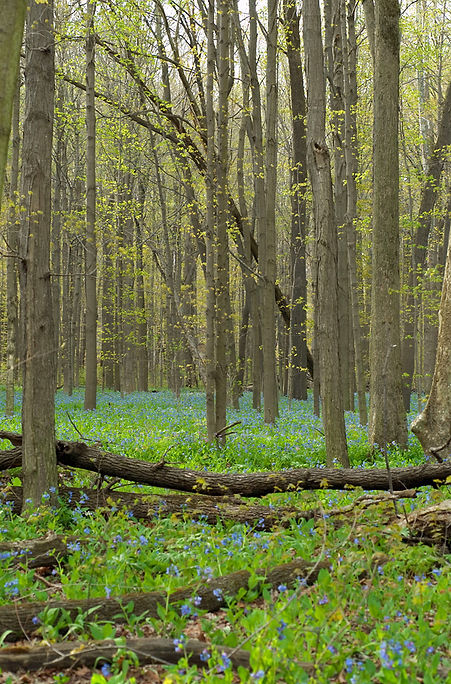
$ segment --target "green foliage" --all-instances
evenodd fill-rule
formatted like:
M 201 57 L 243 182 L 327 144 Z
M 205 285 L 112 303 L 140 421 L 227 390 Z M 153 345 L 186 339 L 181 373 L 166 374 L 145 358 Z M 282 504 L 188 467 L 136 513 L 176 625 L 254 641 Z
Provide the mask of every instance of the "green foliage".
M 178 664 L 164 666 L 165 683 L 198 681 L 201 675 L 197 668 L 189 665 L 183 643 L 196 631 L 206 637 L 206 681 L 323 682 L 341 681 L 354 682 L 444 682 L 450 677 L 449 638 L 449 597 L 450 557 L 422 545 L 407 545 L 389 504 L 354 510 L 339 520 L 327 511 L 352 502 L 362 491 L 322 492 L 292 492 L 264 497 L 268 506 L 290 504 L 305 508 L 324 507 L 323 522 L 306 521 L 264 532 L 249 525 L 223 522 L 213 526 L 189 517 L 158 518 L 145 521 L 133 520 L 126 511 L 74 508 L 61 501 L 54 510 L 44 506 L 26 520 L 13 515 L 6 505 L 0 509 L 0 540 L 17 540 L 43 536 L 49 531 L 76 536 L 69 553 L 43 584 L 37 571 L 27 567 L 26 557 L 17 569 L 12 556 L 1 554 L 0 603 L 9 604 L 14 600 L 41 601 L 44 609 L 36 616 L 36 634 L 47 641 L 115 639 L 121 647 L 125 630 L 138 637 L 150 632 L 172 639 L 181 656 Z M 59 392 L 57 404 L 57 436 L 64 439 L 79 439 L 66 413 L 85 437 L 101 441 L 106 449 L 157 462 L 171 446 L 166 458 L 181 467 L 242 471 L 324 464 L 323 439 L 310 402 L 282 402 L 280 419 L 274 427 L 266 426 L 245 395 L 240 411 L 229 411 L 229 421 L 242 420 L 223 449 L 204 443 L 203 395 L 195 392 L 184 392 L 177 402 L 168 392 L 122 397 L 111 392 L 101 394 L 97 411 L 83 412 L 81 393 L 69 399 Z M 157 618 L 139 610 L 139 602 L 126 600 L 113 621 L 99 621 L 91 611 L 71 617 L 67 611 L 51 609 L 44 604 L 53 598 L 120 597 L 127 593 L 162 590 L 167 596 L 178 587 L 201 582 L 245 568 L 252 573 L 247 588 L 239 591 L 218 614 L 205 612 L 194 589 L 191 599 L 180 605 L 159 605 Z M 258 588 L 261 569 L 288 562 L 294 557 L 328 560 L 330 565 L 310 588 L 300 580 L 296 587 Z M 99 662 L 90 682 L 139 682 L 136 656 L 121 649 L 110 665 Z M 376 451 L 370 458 L 365 432 L 352 413 L 345 417 L 353 466 L 383 465 L 383 456 Z M 251 674 L 242 668 L 234 675 L 227 657 L 214 645 L 245 648 L 250 652 Z M 413 435 L 407 453 L 393 447 L 388 455 L 392 466 L 418 464 L 425 459 Z M 402 512 L 441 501 L 446 492 L 425 488 L 416 499 L 400 505 Z M 92 486 L 92 477 L 79 472 L 69 475 L 77 486 Z M 8 430 L 19 430 L 18 418 L 8 421 Z M 136 486 L 137 491 L 146 492 L 151 488 Z

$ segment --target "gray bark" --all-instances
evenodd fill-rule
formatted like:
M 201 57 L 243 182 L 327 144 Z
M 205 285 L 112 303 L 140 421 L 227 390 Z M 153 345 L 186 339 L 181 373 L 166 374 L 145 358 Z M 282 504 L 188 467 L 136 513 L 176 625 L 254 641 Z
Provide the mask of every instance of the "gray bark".
M 316 235 L 317 286 L 316 317 L 316 342 L 318 346 L 323 422 L 326 440 L 327 462 L 330 467 L 334 461 L 341 462 L 345 467 L 349 465 L 341 390 L 340 391 L 338 322 L 337 237 L 334 224 L 334 210 L 329 151 L 325 139 L 325 113 L 326 109 L 324 67 L 321 32 L 321 21 L 318 0 L 306 0 L 304 7 L 304 43 L 307 65 L 308 101 L 307 134 L 307 157 L 313 193 Z
M 96 129 L 95 106 L 95 49 L 94 20 L 96 4 L 94 0 L 87 0 L 86 70 L 86 94 L 87 160 L 86 183 L 86 257 L 85 261 L 86 265 L 85 285 L 86 295 L 86 373 L 84 406 L 85 410 L 96 408 L 97 376 L 97 295 L 96 291 L 97 275 L 96 220 Z
M 399 88 L 399 0 L 377 0 L 375 8 L 376 31 L 375 36 L 374 111 L 374 177 L 372 285 L 370 351 L 370 392 L 369 437 L 370 443 L 383 447 L 394 442 L 405 448 L 407 442 L 407 427 L 402 395 L 400 332 L 399 216 L 398 106 Z
M 1 203 L 11 124 L 11 117 L 16 88 L 23 31 L 27 4 L 25 0 L 5 0 L 2 4 L 2 18 L 0 26 L 0 82 L 2 86 L 0 90 L 0 203 Z
M 58 483 L 54 439 L 54 396 L 56 377 L 56 356 L 50 275 L 51 176 L 54 103 L 54 57 L 53 4 L 52 0 L 45 4 L 33 0 L 30 4 L 27 19 L 25 83 L 25 114 L 23 132 L 22 194 L 25 204 L 21 229 L 22 302 L 24 307 L 25 339 L 24 380 L 22 414 L 24 440 L 23 459 L 24 508 L 42 505 L 42 497 L 45 492 L 53 499 Z

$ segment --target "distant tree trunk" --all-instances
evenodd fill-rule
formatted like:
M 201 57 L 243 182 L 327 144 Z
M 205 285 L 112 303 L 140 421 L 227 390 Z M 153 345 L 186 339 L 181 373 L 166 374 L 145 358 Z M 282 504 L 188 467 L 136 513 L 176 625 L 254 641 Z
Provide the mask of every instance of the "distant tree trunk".
M 447 457 L 451 452 L 451 240 L 448 238 L 448 248 L 439 315 L 439 328 L 436 360 L 431 390 L 425 409 L 414 421 L 411 429 L 418 438 L 426 454 L 436 453 L 441 457 Z
M 6 352 L 7 362 L 6 383 L 5 414 L 8 418 L 14 415 L 15 376 L 16 362 L 18 311 L 17 266 L 16 259 L 8 258 L 6 266 L 7 270 L 6 298 L 7 312 L 7 347 Z M 17 84 L 12 116 L 12 146 L 11 173 L 9 193 L 11 204 L 8 214 L 8 222 L 7 233 L 8 249 L 15 253 L 18 248 L 18 236 L 17 223 L 18 219 L 17 204 L 17 198 L 19 167 L 20 138 L 19 125 L 20 88 Z
M 86 217 L 86 274 L 85 278 L 86 298 L 86 372 L 84 410 L 94 409 L 96 405 L 97 379 L 97 298 L 96 289 L 97 277 L 96 273 L 97 265 L 96 232 L 96 133 L 95 106 L 95 45 L 94 20 L 96 5 L 95 0 L 87 0 L 86 72 L 86 110 L 87 144 Z
M 347 194 L 346 223 L 350 294 L 352 329 L 352 335 L 354 346 L 354 361 L 360 425 L 367 425 L 368 419 L 366 400 L 366 386 L 363 361 L 362 340 L 359 311 L 359 300 L 356 258 L 356 232 L 354 223 L 357 216 L 357 186 L 356 181 L 358 170 L 357 105 L 357 44 L 355 32 L 355 5 L 351 0 L 348 4 L 347 19 L 349 30 L 346 32 L 346 18 L 344 14 L 344 6 L 341 21 L 343 52 L 344 94 L 345 110 L 345 149 Z
M 118 362 L 115 352 L 115 339 L 116 335 L 115 322 L 115 312 L 116 290 L 114 281 L 115 261 L 116 261 L 112 246 L 113 237 L 106 226 L 104 229 L 103 240 L 103 246 L 102 293 L 101 297 L 102 315 L 101 347 L 102 353 L 103 379 L 103 386 L 107 389 L 115 389 L 115 368 Z M 110 211 L 112 212 L 112 201 L 110 201 Z
M 341 8 L 342 0 L 325 0 L 325 20 L 326 62 L 331 93 L 330 100 L 332 119 L 334 170 L 334 192 L 335 224 L 338 241 L 338 264 L 337 268 L 338 286 L 338 310 L 340 372 L 343 406 L 345 410 L 354 410 L 354 402 L 350 395 L 350 346 L 351 348 L 349 317 L 350 311 L 348 261 L 346 226 L 347 192 L 345 150 L 345 113 L 344 90 L 343 54 L 341 27 Z
M 25 350 L 23 404 L 23 493 L 24 509 L 41 506 L 43 493 L 47 493 L 53 501 L 58 483 L 54 428 L 54 402 L 56 363 L 50 270 L 51 180 L 53 122 L 54 110 L 54 57 L 53 4 L 50 0 L 45 4 L 32 0 L 29 7 L 27 21 L 25 82 L 26 86 L 25 113 L 23 132 L 22 194 L 25 199 L 25 210 L 22 221 L 21 260 L 25 286 L 22 295 L 25 313 Z
M 142 181 L 139 186 L 139 210 L 140 216 L 135 222 L 136 269 L 136 298 L 137 320 L 136 324 L 137 348 L 137 390 L 141 392 L 148 392 L 148 360 L 147 337 L 147 313 L 145 303 L 144 270 L 143 238 L 141 227 L 141 221 L 144 213 L 145 195 L 145 188 Z
M 318 0 L 304 0 L 304 45 L 306 55 L 308 94 L 307 143 L 307 157 L 313 193 L 316 235 L 317 281 L 317 338 L 324 426 L 328 465 L 339 460 L 345 467 L 349 466 L 347 451 L 342 397 L 340 389 L 339 358 L 337 288 L 337 239 L 334 223 L 334 211 L 329 152 L 325 140 L 325 115 L 326 109 L 324 67 L 321 32 L 321 19 Z
M 369 441 L 382 447 L 393 442 L 405 447 L 407 443 L 407 432 L 402 393 L 400 334 L 399 218 L 398 106 L 399 84 L 399 0 L 376 0 L 375 19 L 374 120 L 374 185 L 372 286 L 370 352 L 370 396 Z
M 228 202 L 228 169 L 229 161 L 228 138 L 228 97 L 231 85 L 230 56 L 230 10 L 227 0 L 218 0 L 217 9 L 218 41 L 217 51 L 218 93 L 217 135 L 218 141 L 216 194 L 217 206 L 216 292 L 216 331 L 215 335 L 216 367 L 215 385 L 216 389 L 215 403 L 216 419 L 216 433 L 226 426 L 227 386 L 228 365 L 227 358 L 227 337 L 229 329 L 229 285 L 228 228 L 230 218 Z
M 63 238 L 62 255 L 62 260 L 65 265 L 67 276 L 63 278 L 62 287 L 62 362 L 64 391 L 68 396 L 72 396 L 73 388 L 73 347 L 74 343 L 73 336 L 73 276 L 71 275 L 74 261 L 73 256 L 74 251 L 70 244 L 69 236 L 66 233 Z
M 403 393 L 405 409 L 409 409 L 414 367 L 414 338 L 415 334 L 414 317 L 414 311 L 421 308 L 421 294 L 415 295 L 422 280 L 424 273 L 427 251 L 428 240 L 433 222 L 433 212 L 437 198 L 442 173 L 451 143 L 451 81 L 448 85 L 445 99 L 439 122 L 437 139 L 427 162 L 426 176 L 422 190 L 418 215 L 417 227 L 414 239 L 411 268 L 409 272 L 408 294 L 405 306 L 408 314 L 405 326 L 402 349 L 403 369 Z
M 2 4 L 2 16 L 0 30 L 0 81 L 2 85 L 0 91 L 0 203 L 1 203 L 11 124 L 11 118 L 18 74 L 23 31 L 27 4 L 26 0 L 5 0 Z
M 206 350 L 206 404 L 207 438 L 210 443 L 214 440 L 216 429 L 215 398 L 215 322 L 216 300 L 214 271 L 215 259 L 215 208 L 216 198 L 215 193 L 216 179 L 215 156 L 215 117 L 213 99 L 215 60 L 214 28 L 215 24 L 215 2 L 211 0 L 208 5 L 207 32 L 207 75 L 206 108 L 207 160 L 206 183 L 206 234 L 205 238 L 206 250 Z
M 306 270 L 306 214 L 307 156 L 305 123 L 306 107 L 301 56 L 301 46 L 299 30 L 299 19 L 294 0 L 284 0 L 285 29 L 287 44 L 287 53 L 290 76 L 290 88 L 292 123 L 292 138 L 293 156 L 291 178 L 291 233 L 290 250 L 292 291 L 291 296 L 292 304 L 290 322 L 288 393 L 290 397 L 303 400 L 307 399 L 307 357 L 306 324 L 307 287 Z
M 264 241 L 265 247 L 261 260 L 261 268 L 263 275 L 262 343 L 263 349 L 263 377 L 264 419 L 266 423 L 273 423 L 278 415 L 278 393 L 276 373 L 276 362 L 275 307 L 274 290 L 276 278 L 276 238 L 275 215 L 277 168 L 277 105 L 278 101 L 277 62 L 277 40 L 278 32 L 277 27 L 278 17 L 277 8 L 278 4 L 277 0 L 268 0 L 267 54 L 266 59 L 266 148 L 265 171 L 266 182 L 264 231 L 265 235 Z

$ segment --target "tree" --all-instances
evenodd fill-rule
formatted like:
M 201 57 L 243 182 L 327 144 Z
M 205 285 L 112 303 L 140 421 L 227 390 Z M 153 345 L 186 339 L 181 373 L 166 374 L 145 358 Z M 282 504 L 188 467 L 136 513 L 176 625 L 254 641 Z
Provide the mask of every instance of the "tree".
M 347 454 L 346 437 L 340 380 L 338 325 L 337 237 L 334 222 L 334 210 L 329 151 L 325 139 L 325 116 L 326 110 L 324 64 L 321 33 L 321 18 L 318 0 L 306 0 L 304 7 L 304 45 L 306 54 L 308 94 L 307 139 L 307 159 L 312 188 L 314 205 L 317 270 L 316 276 L 317 302 L 317 337 L 323 419 L 326 442 L 327 461 L 330 466 L 335 459 L 347 467 L 349 463 Z
M 407 429 L 403 403 L 400 354 L 400 284 L 399 261 L 399 173 L 398 150 L 399 38 L 399 0 L 377 0 L 375 7 L 374 119 L 374 180 L 372 288 L 371 304 L 369 441 L 382 447 L 393 442 L 405 447 L 407 441 Z
M 435 454 L 439 459 L 450 454 L 451 434 L 451 239 L 448 238 L 448 246 L 446 263 L 439 314 L 439 328 L 436 360 L 432 382 L 431 391 L 425 409 L 414 421 L 411 429 L 418 438 L 426 454 Z
M 85 410 L 95 408 L 96 404 L 97 376 L 97 302 L 96 287 L 97 279 L 96 275 L 97 263 L 96 234 L 95 226 L 96 218 L 96 131 L 95 108 L 95 48 L 94 19 L 96 4 L 94 0 L 87 0 L 86 72 L 86 112 L 87 146 L 86 209 L 86 274 L 85 278 L 86 296 L 86 377 L 84 406 Z
M 2 86 L 0 90 L 0 201 L 1 203 L 11 121 L 11 117 L 18 73 L 20 53 L 27 4 L 26 0 L 3 0 L 0 6 L 2 19 L 0 26 L 0 82 Z
M 21 281 L 25 347 L 24 352 L 23 425 L 23 495 L 24 507 L 39 506 L 45 493 L 52 498 L 58 485 L 54 428 L 54 400 L 56 364 L 50 271 L 51 175 L 54 104 L 54 57 L 53 0 L 44 3 L 32 0 L 27 17 L 25 83 L 25 114 L 23 130 L 22 192 L 24 208 L 21 230 Z
M 296 399 L 307 399 L 307 357 L 306 324 L 307 287 L 306 270 L 306 230 L 307 158 L 305 120 L 306 114 L 306 103 L 303 78 L 299 26 L 299 18 L 294 0 L 284 0 L 284 14 L 287 54 L 290 76 L 290 90 L 292 121 L 292 136 L 293 156 L 291 174 L 291 251 L 290 255 L 292 279 L 290 331 L 289 384 L 289 395 Z

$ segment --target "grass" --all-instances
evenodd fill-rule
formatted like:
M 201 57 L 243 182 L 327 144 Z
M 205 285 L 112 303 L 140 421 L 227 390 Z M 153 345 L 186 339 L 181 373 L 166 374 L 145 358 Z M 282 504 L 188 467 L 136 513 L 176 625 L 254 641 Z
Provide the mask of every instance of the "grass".
M 107 516 L 101 511 L 70 510 L 63 502 L 55 512 L 44 507 L 27 520 L 13 516 L 5 505 L 0 510 L 0 540 L 30 539 L 51 531 L 78 535 L 88 543 L 74 546 L 71 554 L 43 582 L 39 570 L 12 567 L 12 558 L 0 559 L 0 604 L 10 604 L 15 600 L 43 601 L 43 611 L 36 616 L 39 635 L 48 640 L 103 638 L 154 633 L 174 639 L 181 658 L 177 666 L 137 668 L 131 656 L 114 662 L 111 670 L 92 671 L 91 682 L 163 681 L 169 682 L 327 682 L 380 683 L 451 682 L 450 635 L 450 557 L 423 545 L 405 545 L 403 528 L 393 518 L 393 508 L 384 504 L 351 514 L 339 525 L 327 517 L 327 509 L 352 502 L 360 492 L 319 491 L 267 496 L 274 505 L 290 503 L 302 507 L 324 506 L 326 515 L 321 525 L 308 521 L 266 533 L 247 525 L 223 523 L 212 526 L 191 519 L 161 518 L 150 521 L 131 520 L 123 510 Z M 251 408 L 251 396 L 244 396 L 240 411 L 229 411 L 228 422 L 242 421 L 222 450 L 205 443 L 204 395 L 198 392 L 184 392 L 178 401 L 168 392 L 124 396 L 111 392 L 100 393 L 96 411 L 84 412 L 82 391 L 70 397 L 57 393 L 56 435 L 59 439 L 80 440 L 74 425 L 85 439 L 99 440 L 106 450 L 156 462 L 167 452 L 166 459 L 180 467 L 225 471 L 279 470 L 284 468 L 323 465 L 325 457 L 321 423 L 313 414 L 311 402 L 281 401 L 280 418 L 275 426 L 265 426 L 262 416 Z M 297 555 L 309 560 L 326 559 L 331 563 L 312 587 L 267 589 L 258 597 L 251 581 L 244 595 L 230 598 L 227 609 L 206 614 L 194 597 L 179 612 L 167 606 L 156 620 L 140 615 L 138 605 L 128 609 L 126 628 L 115 622 L 98 624 L 85 614 L 74 620 L 45 610 L 45 600 L 58 597 L 75 598 L 117 596 L 132 591 L 171 590 L 246 567 L 256 577 L 259 569 L 287 562 Z M 351 412 L 346 417 L 350 456 L 353 467 L 383 466 L 382 456 L 369 460 L 366 433 Z M 208 649 L 215 644 L 244 647 L 251 653 L 251 671 L 232 672 L 226 657 L 214 657 Z M 184 638 L 205 638 L 208 661 L 207 675 L 188 665 L 184 656 Z M 425 460 L 418 442 L 411 434 L 408 451 L 390 450 L 391 466 L 417 465 Z M 407 500 L 402 511 L 443 500 L 449 493 L 446 486 L 440 490 L 424 488 L 415 500 Z M 1 421 L 4 429 L 20 431 L 19 407 L 15 418 Z M 92 475 L 78 472 L 75 485 L 92 485 Z M 70 673 L 62 673 L 44 681 L 70 681 Z M 311 663 L 316 674 L 308 675 L 300 664 Z M 3 410 L 4 394 L 0 393 L 0 414 Z M 130 490 L 146 491 L 146 487 L 130 486 Z M 159 679 L 147 679 L 151 670 Z

